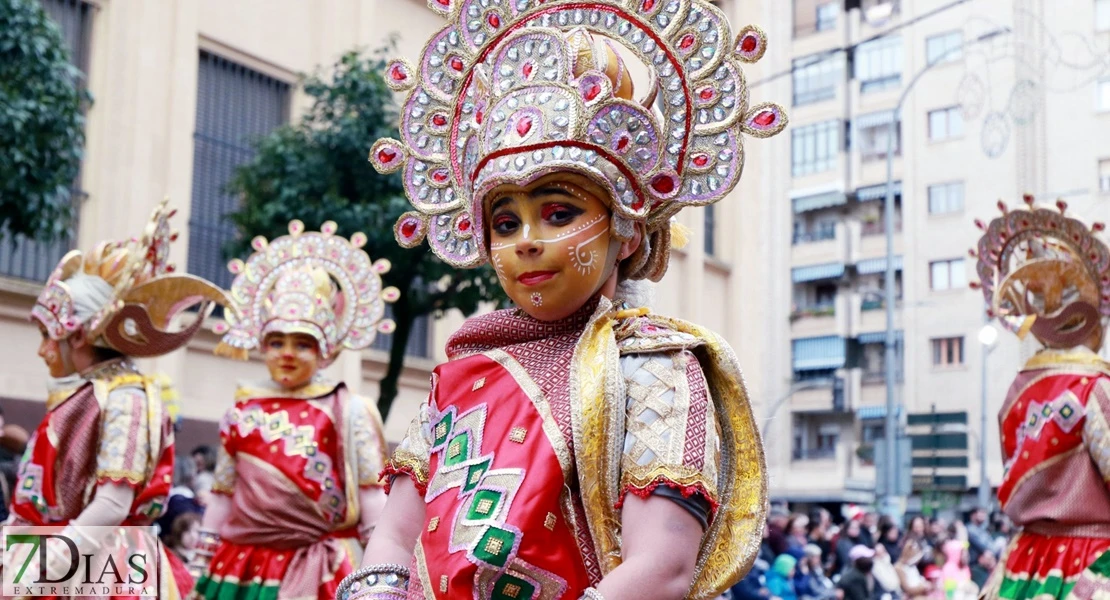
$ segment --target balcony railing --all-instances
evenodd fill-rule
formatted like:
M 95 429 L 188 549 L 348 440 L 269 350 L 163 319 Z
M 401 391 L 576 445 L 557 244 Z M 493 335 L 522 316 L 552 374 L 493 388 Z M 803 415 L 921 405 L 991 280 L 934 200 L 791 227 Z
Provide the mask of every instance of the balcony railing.
M 835 459 L 836 455 L 836 448 L 813 448 L 801 449 L 795 448 L 793 451 L 793 460 L 798 461 Z
M 885 234 L 885 225 L 883 221 L 879 220 L 880 221 L 866 222 L 861 223 L 861 236 L 869 236 Z M 895 225 L 895 233 L 902 233 L 902 224 L 900 219 L 897 219 Z
M 836 236 L 835 228 L 823 228 L 816 231 L 795 233 L 793 237 L 793 245 L 798 245 L 823 241 L 834 240 Z
M 792 321 L 794 321 L 805 318 L 835 316 L 836 312 L 835 303 L 825 304 L 806 307 L 798 307 L 793 310 L 790 317 Z

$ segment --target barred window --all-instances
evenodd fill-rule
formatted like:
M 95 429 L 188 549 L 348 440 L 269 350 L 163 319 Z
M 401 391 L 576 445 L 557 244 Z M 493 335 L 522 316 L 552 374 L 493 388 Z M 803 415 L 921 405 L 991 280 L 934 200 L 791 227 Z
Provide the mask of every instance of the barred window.
M 254 157 L 252 142 L 266 135 L 287 121 L 291 91 L 289 84 L 202 50 L 199 59 L 192 195 L 189 228 L 188 271 L 226 288 L 230 286 L 231 276 L 226 267 L 226 247 L 238 235 L 227 215 L 239 209 L 239 200 L 228 192 L 227 186 L 237 167 Z

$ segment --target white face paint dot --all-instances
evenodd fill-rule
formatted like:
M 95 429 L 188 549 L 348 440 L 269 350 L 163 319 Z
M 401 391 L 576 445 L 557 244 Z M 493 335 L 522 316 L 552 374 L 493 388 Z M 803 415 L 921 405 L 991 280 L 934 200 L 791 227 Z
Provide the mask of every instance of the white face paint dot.
M 538 292 L 536 292 L 531 295 L 531 300 L 534 306 L 539 307 L 543 305 L 543 300 L 542 295 Z

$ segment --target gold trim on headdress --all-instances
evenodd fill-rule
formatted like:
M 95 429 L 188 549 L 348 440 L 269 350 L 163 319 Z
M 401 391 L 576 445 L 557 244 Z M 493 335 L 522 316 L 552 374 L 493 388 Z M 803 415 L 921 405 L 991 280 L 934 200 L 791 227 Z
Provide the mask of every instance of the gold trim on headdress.
M 218 355 L 246 360 L 251 349 L 259 348 L 266 332 L 305 333 L 319 340 L 322 364 L 328 364 L 344 349 L 361 349 L 370 345 L 378 332 L 391 333 L 395 328 L 393 321 L 384 318 L 386 302 L 395 302 L 401 294 L 395 287 L 383 288 L 381 277 L 391 266 L 388 260 L 382 259 L 373 262 L 362 248 L 368 240 L 364 233 L 356 233 L 348 240 L 335 234 L 338 225 L 332 221 L 324 222 L 319 232 L 306 232 L 303 222 L 296 220 L 289 223 L 289 234 L 270 241 L 260 235 L 251 241 L 256 252 L 245 261 L 237 259 L 231 261 L 227 268 L 236 275 L 231 287 L 232 310 L 226 313 L 227 323 L 216 327 L 225 336 L 215 350 Z

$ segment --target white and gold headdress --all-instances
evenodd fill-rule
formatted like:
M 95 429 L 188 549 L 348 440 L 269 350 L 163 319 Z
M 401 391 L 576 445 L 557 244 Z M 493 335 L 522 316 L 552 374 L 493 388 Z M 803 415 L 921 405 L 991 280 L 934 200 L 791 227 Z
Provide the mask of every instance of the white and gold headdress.
M 392 321 L 384 318 L 386 302 L 395 302 L 400 292 L 394 287 L 383 288 L 381 275 L 389 271 L 390 263 L 385 258 L 373 262 L 362 248 L 368 240 L 364 233 L 355 233 L 349 240 L 335 234 L 338 225 L 331 221 L 324 223 L 320 232 L 306 232 L 302 221 L 295 220 L 289 223 L 289 234 L 270 241 L 259 235 L 251 241 L 256 252 L 245 262 L 236 258 L 229 263 L 229 270 L 236 275 L 230 290 L 232 309 L 226 316 L 227 323 L 217 327 L 217 332 L 226 334 L 216 350 L 217 354 L 245 359 L 251 349 L 258 348 L 267 332 L 306 333 L 318 341 L 323 364 L 328 364 L 344 349 L 361 349 L 370 345 L 378 332 L 391 333 L 395 327 Z
M 145 357 L 165 354 L 185 344 L 199 328 L 203 319 L 217 303 L 226 304 L 227 298 L 221 289 L 201 278 L 186 274 L 174 274 L 175 267 L 168 262 L 170 244 L 178 235 L 170 230 L 169 220 L 177 211 L 168 209 L 165 199 L 156 207 L 142 236 L 131 240 L 102 242 L 87 254 L 75 249 L 65 255 L 52 273 L 31 312 L 31 318 L 42 323 L 51 339 L 62 340 L 83 327 L 93 344 L 109 347 L 130 356 Z M 201 309 L 192 324 L 177 332 L 170 332 L 169 327 L 176 316 L 199 304 Z
M 768 137 L 781 131 L 788 122 L 782 108 L 770 102 L 751 106 L 741 64 L 757 62 L 767 48 L 762 30 L 747 25 L 735 37 L 722 11 L 704 0 L 429 0 L 429 7 L 446 17 L 449 23 L 428 42 L 418 68 L 401 59 L 387 66 L 386 80 L 393 89 L 411 91 L 401 113 L 400 140 L 382 138 L 373 147 L 369 159 L 380 172 L 403 170 L 404 187 L 415 210 L 402 216 L 394 228 L 400 245 L 411 248 L 426 239 L 435 253 L 451 265 L 470 268 L 486 262 L 481 200 L 490 189 L 504 183 L 523 184 L 552 172 L 573 170 L 589 177 L 609 192 L 617 236 L 629 237 L 632 221 L 646 224 L 645 251 L 633 257 L 627 278 L 659 280 L 667 266 L 670 218 L 683 207 L 707 205 L 721 200 L 739 181 L 743 164 L 742 136 Z M 636 56 L 651 79 L 647 92 L 635 98 L 630 68 L 620 56 L 618 45 Z
M 976 257 L 980 282 L 973 282 L 972 287 L 982 288 L 990 316 L 998 318 L 1008 328 L 1023 336 L 1033 327 L 1036 320 L 1064 310 L 1071 310 L 1077 322 L 1083 315 L 1078 312 L 1089 311 L 1092 318 L 1105 322 L 1110 316 L 1110 247 L 1097 235 L 1105 230 L 1105 224 L 1097 223 L 1090 227 L 1075 217 L 1066 215 L 1067 203 L 1058 200 L 1055 208 L 1034 205 L 1034 197 L 1026 195 L 1024 199 L 1027 206 L 1010 210 L 1001 200 L 998 205 L 1003 214 L 987 224 L 977 220 L 976 225 L 984 232 L 971 256 Z

